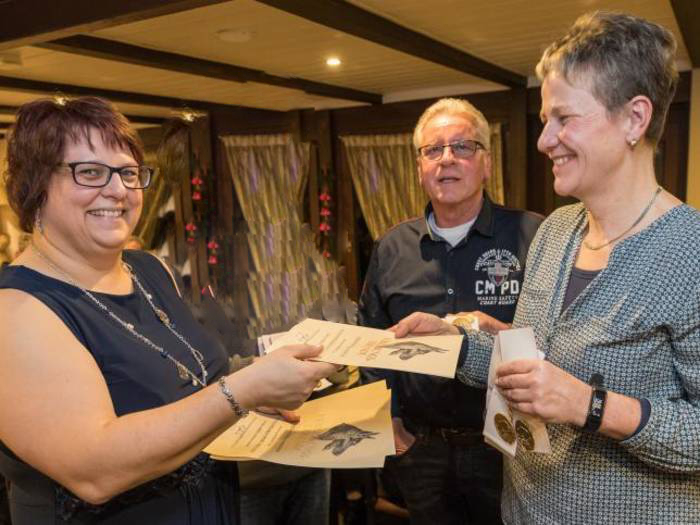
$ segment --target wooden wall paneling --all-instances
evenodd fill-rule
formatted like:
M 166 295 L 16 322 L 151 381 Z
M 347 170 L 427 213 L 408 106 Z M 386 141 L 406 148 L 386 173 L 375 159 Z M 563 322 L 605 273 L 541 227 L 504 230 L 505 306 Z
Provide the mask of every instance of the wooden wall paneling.
M 342 258 L 337 240 L 337 234 L 341 218 L 342 208 L 338 192 L 338 181 L 340 167 L 334 154 L 334 139 L 336 135 L 334 131 L 331 111 L 324 110 L 315 113 L 314 131 L 318 147 L 318 168 L 317 175 L 321 181 L 321 175 L 331 180 L 328 188 L 322 187 L 323 182 L 319 182 L 318 192 L 314 200 L 315 213 L 312 217 L 312 226 L 317 237 L 319 249 L 323 247 L 322 236 L 319 231 L 320 217 L 320 204 L 317 196 L 323 191 L 328 191 L 332 199 L 330 208 L 333 214 L 331 224 L 333 229 L 331 235 L 335 240 L 335 252 L 331 250 L 338 262 L 342 264 Z
M 202 202 L 208 203 L 197 220 L 200 225 L 200 234 L 195 245 L 194 258 L 196 262 L 198 278 L 198 292 L 210 284 L 210 269 L 208 263 L 207 243 L 209 239 L 208 235 L 213 228 L 216 211 L 216 200 L 211 191 L 213 187 L 210 177 L 214 176 L 210 127 L 210 119 L 207 115 L 194 120 L 190 129 L 192 151 L 197 155 L 193 159 L 194 165 L 190 175 L 194 174 L 194 170 L 199 167 L 201 168 L 205 191 Z
M 666 126 L 657 151 L 656 164 L 656 172 L 658 183 L 681 200 L 686 201 L 687 181 L 687 166 L 689 123 L 689 103 L 682 102 L 672 104 L 667 117 Z
M 359 280 L 359 261 L 358 257 L 355 206 L 356 197 L 353 186 L 351 174 L 344 150 L 341 146 L 339 138 L 335 134 L 335 151 L 337 198 L 336 215 L 337 219 L 336 250 L 338 260 L 345 269 L 345 276 L 349 298 L 355 301 L 358 300 L 361 287 Z
M 184 263 L 188 256 L 187 245 L 185 238 L 185 225 L 187 221 L 185 219 L 183 189 L 181 184 L 173 186 L 173 196 L 175 207 L 175 223 L 174 248 L 173 252 L 176 264 L 180 265 Z
M 527 131 L 527 91 L 523 88 L 510 89 L 510 112 L 507 123 L 507 138 L 504 145 L 504 154 L 505 160 L 504 175 L 505 204 L 510 207 L 523 208 L 527 207 Z

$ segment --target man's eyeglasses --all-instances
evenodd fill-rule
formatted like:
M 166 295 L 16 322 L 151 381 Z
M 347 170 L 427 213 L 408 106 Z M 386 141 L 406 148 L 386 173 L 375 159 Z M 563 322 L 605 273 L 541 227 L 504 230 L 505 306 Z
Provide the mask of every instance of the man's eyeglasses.
M 443 156 L 445 148 L 450 148 L 454 157 L 462 159 L 466 159 L 470 158 L 480 149 L 485 150 L 485 148 L 480 142 L 472 140 L 463 140 L 441 145 L 429 145 L 423 146 L 418 149 L 420 156 L 424 159 L 432 161 L 439 161 Z
M 72 163 L 62 164 L 61 167 L 70 167 L 73 178 L 76 184 L 87 187 L 98 188 L 107 186 L 111 180 L 113 174 L 117 173 L 120 177 L 125 187 L 129 189 L 146 189 L 150 184 L 154 171 L 152 168 L 145 166 L 130 166 L 114 167 L 97 162 L 70 162 Z

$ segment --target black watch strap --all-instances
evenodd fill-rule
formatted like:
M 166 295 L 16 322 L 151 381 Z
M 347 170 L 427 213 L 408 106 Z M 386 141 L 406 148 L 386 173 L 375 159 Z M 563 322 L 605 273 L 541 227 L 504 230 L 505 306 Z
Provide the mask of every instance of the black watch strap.
M 592 387 L 592 391 L 588 414 L 583 428 L 587 431 L 592 432 L 597 432 L 601 424 L 604 412 L 607 395 L 607 391 L 603 387 L 603 376 L 598 373 L 594 373 L 591 377 L 589 383 Z

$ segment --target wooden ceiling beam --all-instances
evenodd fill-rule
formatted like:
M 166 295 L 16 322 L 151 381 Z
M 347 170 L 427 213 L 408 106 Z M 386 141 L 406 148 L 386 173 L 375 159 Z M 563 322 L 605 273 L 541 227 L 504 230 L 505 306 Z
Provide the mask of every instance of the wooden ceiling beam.
M 39 44 L 38 47 L 102 59 L 217 79 L 244 83 L 253 82 L 280 87 L 300 90 L 312 95 L 377 104 L 382 104 L 382 95 L 313 81 L 297 78 L 272 75 L 259 70 L 172 53 L 85 35 L 74 36 Z
M 314 22 L 395 50 L 481 78 L 511 87 L 527 87 L 527 77 L 508 70 L 438 41 L 360 8 L 344 0 L 256 0 L 259 2 Z
M 700 19 L 697 15 L 698 4 L 696 0 L 671 0 L 671 5 L 689 55 L 693 67 L 700 67 Z
M 0 76 L 0 89 L 39 94 L 50 96 L 57 94 L 72 96 L 98 96 L 116 102 L 180 109 L 186 108 L 207 111 L 215 109 L 246 109 L 264 113 L 280 113 L 275 111 L 196 100 L 106 89 L 56 83 L 18 78 L 14 77 Z
M 131 123 L 136 124 L 147 124 L 160 125 L 164 123 L 168 119 L 165 117 L 145 116 L 129 114 L 125 114 Z M 9 116 L 14 116 L 19 106 L 6 106 L 2 105 L 4 106 L 0 106 L 0 115 Z
M 46 41 L 124 24 L 224 2 L 225 0 L 81 0 L 59 1 L 33 0 L 0 0 L 0 50 L 35 44 Z

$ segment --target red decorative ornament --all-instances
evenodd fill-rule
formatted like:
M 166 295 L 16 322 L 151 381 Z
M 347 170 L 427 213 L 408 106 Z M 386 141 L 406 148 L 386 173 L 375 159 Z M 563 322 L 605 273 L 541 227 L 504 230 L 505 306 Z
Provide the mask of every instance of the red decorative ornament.
M 331 257 L 331 253 L 327 250 L 324 250 L 322 255 L 326 258 L 330 258 Z
M 192 200 L 195 201 L 200 201 L 202 198 L 201 193 L 198 191 L 196 191 L 192 193 Z
M 331 231 L 331 227 L 330 224 L 324 222 L 319 225 L 319 230 L 322 232 L 327 232 Z
M 197 175 L 191 179 L 191 183 L 194 185 L 199 185 L 203 184 L 203 179 Z
M 195 241 L 197 236 L 196 233 L 198 229 L 196 225 L 193 221 L 189 221 L 185 226 L 186 234 L 186 240 L 189 244 L 193 244 Z
M 323 193 L 319 194 L 319 200 L 323 202 L 330 202 L 331 200 L 331 195 L 325 192 L 321 192 Z
M 208 265 L 218 265 L 218 251 L 219 245 L 215 238 L 211 238 L 207 244 L 207 248 L 209 252 L 208 261 Z
M 323 207 L 320 212 L 320 215 L 323 217 L 328 217 L 332 215 L 331 211 L 329 208 Z

